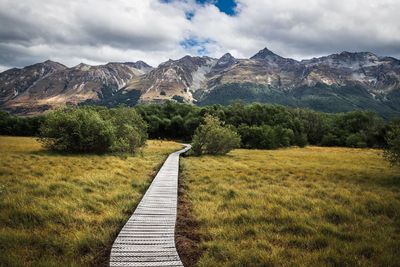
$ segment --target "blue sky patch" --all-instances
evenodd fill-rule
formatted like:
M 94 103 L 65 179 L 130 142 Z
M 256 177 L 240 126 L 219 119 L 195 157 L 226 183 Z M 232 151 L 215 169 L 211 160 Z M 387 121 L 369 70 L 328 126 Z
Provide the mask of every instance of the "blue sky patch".
M 191 12 L 187 12 L 185 13 L 186 19 L 191 20 L 195 14 L 194 11 L 189 11 Z
M 195 1 L 201 4 L 207 3 L 211 3 L 215 5 L 220 11 L 225 13 L 228 15 L 232 16 L 236 14 L 235 7 L 236 9 L 236 4 L 235 0 L 197 0 Z
M 193 51 L 193 50 L 200 56 L 208 55 L 209 53 L 209 51 L 207 49 L 207 44 L 209 44 L 213 42 L 215 42 L 209 39 L 200 39 L 196 37 L 190 37 L 185 39 L 179 43 L 181 47 L 182 47 L 186 50 L 190 50 Z
M 237 5 L 235 0 L 196 0 L 196 2 L 200 4 L 204 4 L 208 3 L 213 4 L 222 12 L 228 15 L 233 16 L 237 13 L 235 9 Z M 194 15 L 194 13 L 190 12 L 186 14 L 187 19 L 190 20 Z M 180 1 L 178 0 L 159 0 L 160 2 L 165 3 L 169 3 L 175 1 Z

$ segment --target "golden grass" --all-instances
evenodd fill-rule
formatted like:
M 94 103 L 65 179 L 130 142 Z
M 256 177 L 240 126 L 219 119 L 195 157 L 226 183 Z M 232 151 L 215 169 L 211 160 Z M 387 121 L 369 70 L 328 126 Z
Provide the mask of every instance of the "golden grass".
M 362 149 L 308 147 L 306 148 L 293 148 L 270 151 L 262 150 L 235 150 L 225 156 L 185 157 L 182 162 L 183 174 L 182 178 L 187 186 L 187 194 L 192 202 L 194 215 L 200 225 L 198 230 L 203 238 L 200 247 L 205 250 L 198 263 L 199 266 L 400 266 L 400 169 L 392 169 L 382 158 L 380 150 Z
M 182 147 L 174 142 L 150 141 L 139 155 L 123 158 L 110 155 L 63 155 L 47 152 L 32 138 L 0 137 L 0 266 L 74 266 L 105 265 L 108 251 L 116 235 L 130 215 L 148 186 L 151 178 L 169 153 Z

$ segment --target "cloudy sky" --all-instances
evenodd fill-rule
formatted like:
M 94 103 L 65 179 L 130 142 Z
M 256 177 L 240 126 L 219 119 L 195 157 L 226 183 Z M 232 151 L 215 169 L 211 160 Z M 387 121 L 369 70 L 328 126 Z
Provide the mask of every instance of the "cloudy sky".
M 218 0 L 67 0 L 22 0 L 0 0 L 0 71 L 13 67 L 20 67 L 50 59 L 71 66 L 84 62 L 90 64 L 100 64 L 112 61 L 132 61 L 143 60 L 154 66 L 170 58 L 177 59 L 187 54 L 219 57 L 228 51 L 236 57 L 249 57 L 265 46 L 282 56 L 301 59 L 345 51 L 370 51 L 380 55 L 392 56 L 400 58 L 400 0 L 394 0 Z

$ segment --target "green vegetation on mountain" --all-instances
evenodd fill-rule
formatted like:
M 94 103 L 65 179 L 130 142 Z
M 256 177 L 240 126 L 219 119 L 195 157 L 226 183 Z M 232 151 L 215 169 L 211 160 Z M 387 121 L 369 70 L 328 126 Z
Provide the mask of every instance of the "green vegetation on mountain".
M 257 102 L 262 103 L 279 104 L 291 107 L 308 108 L 322 112 L 334 113 L 343 112 L 348 112 L 356 110 L 368 110 L 378 113 L 385 118 L 394 118 L 400 116 L 400 106 L 395 104 L 398 103 L 397 97 L 393 96 L 387 100 L 375 98 L 363 88 L 359 86 L 331 86 L 323 84 L 318 84 L 311 87 L 302 86 L 294 90 L 289 90 L 285 91 L 268 86 L 249 83 L 233 83 L 219 86 L 208 92 L 203 92 L 199 91 L 196 96 L 200 98 L 198 104 L 202 106 L 216 104 L 228 105 L 238 101 L 245 103 L 250 103 Z
M 293 97 L 281 90 L 277 90 L 270 86 L 256 84 L 250 83 L 230 83 L 218 86 L 212 90 L 208 92 L 199 91 L 195 92 L 194 97 L 199 98 L 198 104 L 201 106 L 213 105 L 215 104 L 228 105 L 236 102 L 251 103 L 256 102 L 260 103 L 273 104 L 278 104 L 295 107 L 296 105 L 296 101 Z

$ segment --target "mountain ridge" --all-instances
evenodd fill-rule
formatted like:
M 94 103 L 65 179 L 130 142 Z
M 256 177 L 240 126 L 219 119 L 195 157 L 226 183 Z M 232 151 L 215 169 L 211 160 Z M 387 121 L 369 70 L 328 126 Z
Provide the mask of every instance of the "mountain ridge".
M 138 103 L 160 103 L 169 100 L 197 104 L 224 104 L 235 101 L 275 103 L 301 107 L 307 107 L 322 111 L 339 112 L 354 109 L 366 109 L 378 112 L 385 117 L 400 116 L 400 60 L 390 57 L 382 57 L 369 52 L 344 52 L 299 61 L 277 55 L 266 47 L 248 59 L 235 58 L 228 52 L 218 59 L 205 56 L 200 57 L 188 55 L 176 60 L 170 59 L 154 68 L 142 61 L 132 62 L 111 62 L 103 65 L 93 66 L 82 63 L 70 68 L 49 60 L 20 69 L 14 68 L 0 73 L 0 107 L 12 113 L 21 114 L 35 114 L 67 104 L 79 105 L 87 103 L 111 106 L 121 104 L 134 105 Z

